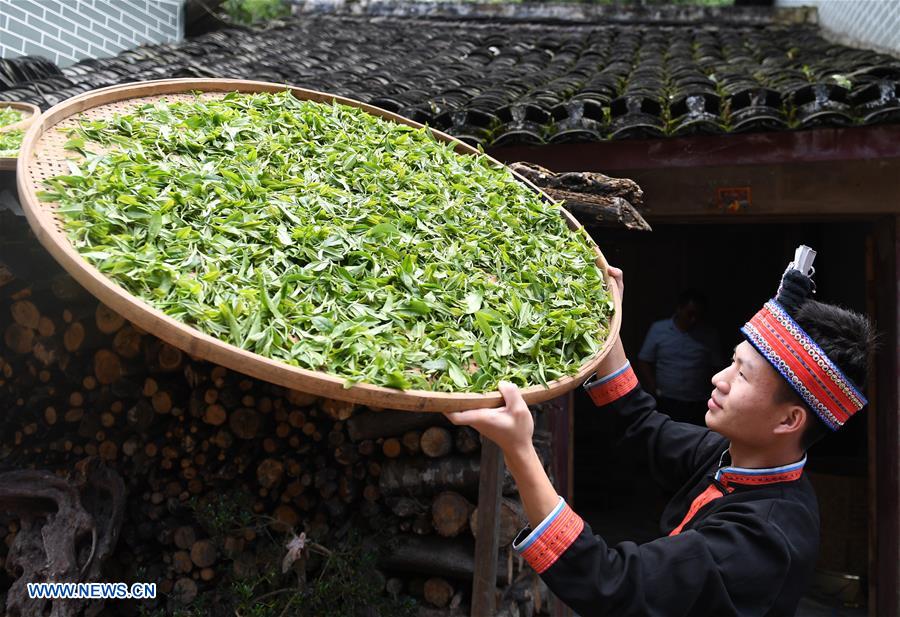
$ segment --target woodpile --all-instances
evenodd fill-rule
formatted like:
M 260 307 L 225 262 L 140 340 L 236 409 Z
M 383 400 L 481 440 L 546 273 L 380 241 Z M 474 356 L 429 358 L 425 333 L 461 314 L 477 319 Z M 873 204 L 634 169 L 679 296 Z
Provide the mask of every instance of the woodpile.
M 86 294 L 64 274 L 55 272 L 46 283 L 17 280 L 0 287 L 0 435 L 0 468 L 63 471 L 90 457 L 122 476 L 126 495 L 121 536 L 108 561 L 108 571 L 120 573 L 119 580 L 158 583 L 157 607 L 168 609 L 193 602 L 216 586 L 263 576 L 272 564 L 281 565 L 287 541 L 301 533 L 325 548 L 357 529 L 363 535 L 377 535 L 390 548 L 380 560 L 384 594 L 417 598 L 423 614 L 467 614 L 472 584 L 474 539 L 478 531 L 477 500 L 480 436 L 469 428 L 452 426 L 442 415 L 365 408 L 281 388 L 188 356 L 126 321 Z M 525 522 L 508 474 L 503 489 L 498 597 L 519 607 L 524 596 L 506 593 L 529 569 L 508 550 L 512 537 Z M 0 513 L 0 529 L 6 528 L 5 544 L 0 545 L 0 567 L 14 567 L 8 547 L 15 544 L 18 528 L 15 516 Z M 290 566 L 302 581 L 322 557 L 312 554 Z M 120 614 L 137 614 L 124 601 Z

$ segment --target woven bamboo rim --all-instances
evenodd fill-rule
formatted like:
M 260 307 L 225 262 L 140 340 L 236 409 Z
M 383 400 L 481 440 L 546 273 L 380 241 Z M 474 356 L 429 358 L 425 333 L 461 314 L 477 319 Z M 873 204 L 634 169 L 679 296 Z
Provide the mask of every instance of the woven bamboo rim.
M 27 130 L 41 114 L 40 108 L 32 104 L 26 103 L 6 101 L 0 101 L 0 108 L 4 108 L 8 107 L 27 113 L 26 117 L 19 121 L 11 124 L 0 127 L 0 133 L 15 130 Z M 0 157 L 0 170 L 15 170 L 17 165 L 18 157 Z
M 388 120 L 416 127 L 421 125 L 392 113 L 346 98 L 280 84 L 239 80 L 213 79 L 171 79 L 109 87 L 74 97 L 55 106 L 42 115 L 25 136 L 20 153 L 21 164 L 17 178 L 19 197 L 28 220 L 40 242 L 75 279 L 100 300 L 137 326 L 193 356 L 272 383 L 315 395 L 377 407 L 411 411 L 452 411 L 503 405 L 500 393 L 454 393 L 396 389 L 361 383 L 345 389 L 343 378 L 332 374 L 295 367 L 233 346 L 175 320 L 119 287 L 78 254 L 64 233 L 53 204 L 42 202 L 36 196 L 43 180 L 68 172 L 64 161 L 73 154 L 62 149 L 66 139 L 62 130 L 74 126 L 79 119 L 104 118 L 165 96 L 168 100 L 193 99 L 193 92 L 202 92 L 203 97 L 220 97 L 229 92 L 277 92 L 289 90 L 298 98 L 326 103 L 336 102 L 356 107 Z M 594 246 L 597 260 L 613 293 L 615 312 L 610 324 L 609 334 L 601 350 L 582 366 L 576 375 L 549 382 L 549 389 L 539 385 L 521 389 L 527 403 L 538 403 L 555 398 L 577 387 L 590 375 L 612 347 L 621 323 L 621 300 L 602 253 Z M 477 150 L 441 132 L 432 130 L 436 138 L 454 144 L 459 153 L 478 155 Z M 582 226 L 566 210 L 560 210 L 571 230 Z M 543 194 L 532 184 L 517 174 L 517 178 L 537 192 Z

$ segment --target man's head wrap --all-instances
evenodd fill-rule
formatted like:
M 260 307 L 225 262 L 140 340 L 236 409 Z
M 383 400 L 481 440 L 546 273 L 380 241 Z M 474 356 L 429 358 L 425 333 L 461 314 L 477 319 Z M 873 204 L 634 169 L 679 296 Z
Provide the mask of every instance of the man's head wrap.
M 832 430 L 837 430 L 855 413 L 867 404 L 866 399 L 819 346 L 795 321 L 792 316 L 810 297 L 814 291 L 812 262 L 816 253 L 807 247 L 801 246 L 783 276 L 776 297 L 768 301 L 763 307 L 741 330 L 742 334 L 788 383 L 814 413 Z

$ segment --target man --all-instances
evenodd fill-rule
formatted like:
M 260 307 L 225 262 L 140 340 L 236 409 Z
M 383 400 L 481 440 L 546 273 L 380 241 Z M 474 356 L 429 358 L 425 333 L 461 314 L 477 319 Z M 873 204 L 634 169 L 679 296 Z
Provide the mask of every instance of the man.
M 704 425 L 704 415 L 710 377 L 723 362 L 720 351 L 720 344 L 714 330 L 704 323 L 707 301 L 698 290 L 688 289 L 679 294 L 674 315 L 670 318 L 657 321 L 651 325 L 638 355 L 637 371 L 641 383 L 645 390 L 655 396 L 659 410 L 676 420 Z
M 546 475 L 532 445 L 533 419 L 515 384 L 500 383 L 505 407 L 447 413 L 453 423 L 474 427 L 503 449 L 506 464 L 516 480 L 529 524 L 512 545 L 542 577 L 551 590 L 582 617 L 601 615 L 715 616 L 792 615 L 811 576 L 818 549 L 819 523 L 816 498 L 803 470 L 808 446 L 866 405 L 858 387 L 866 381 L 866 357 L 873 341 L 870 326 L 864 316 L 807 299 L 812 281 L 790 266 L 777 296 L 783 304 L 771 301 L 742 329 L 746 339 L 735 347 L 732 363 L 715 375 L 705 420 L 709 429 L 675 421 L 656 411 L 654 399 L 640 388 L 619 340 L 585 387 L 601 413 L 614 414 L 624 446 L 642 451 L 657 482 L 675 492 L 660 521 L 665 536 L 641 545 L 625 541 L 611 548 L 559 497 Z M 622 292 L 622 272 L 609 268 Z M 796 323 L 784 310 L 793 311 Z

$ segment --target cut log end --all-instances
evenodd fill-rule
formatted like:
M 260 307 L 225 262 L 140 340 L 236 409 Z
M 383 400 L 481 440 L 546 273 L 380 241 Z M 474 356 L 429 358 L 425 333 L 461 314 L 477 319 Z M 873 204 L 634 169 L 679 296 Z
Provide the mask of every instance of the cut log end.
M 178 369 L 181 365 L 183 355 L 180 349 L 168 344 L 162 344 L 158 353 L 158 363 L 161 370 L 166 371 L 173 371 Z
M 140 353 L 141 349 L 142 336 L 132 327 L 126 326 L 118 330 L 115 334 L 113 341 L 113 350 L 123 358 L 134 358 Z
M 70 352 L 75 352 L 81 348 L 86 336 L 85 328 L 79 321 L 69 324 L 64 333 L 63 340 L 65 349 Z
M 425 601 L 439 608 L 444 608 L 449 604 L 454 594 L 453 586 L 445 579 L 437 577 L 432 577 L 425 581 L 423 589 L 423 594 Z
M 105 349 L 101 349 L 94 354 L 94 373 L 98 382 L 104 385 L 108 385 L 113 383 L 120 379 L 123 375 L 123 367 L 119 356 L 112 351 Z
M 4 333 L 4 342 L 8 348 L 17 354 L 27 354 L 32 351 L 34 344 L 34 338 L 35 331 L 32 329 L 17 323 L 13 323 L 8 326 Z
M 231 415 L 229 419 L 229 427 L 237 438 L 247 440 L 255 438 L 259 430 L 261 421 L 259 416 L 255 410 L 246 408 L 237 408 Z
M 123 327 L 126 319 L 105 305 L 100 303 L 95 312 L 95 320 L 98 330 L 105 334 L 113 334 Z
M 382 450 L 385 456 L 389 458 L 397 458 L 402 454 L 403 448 L 400 440 L 393 438 L 384 439 L 382 446 Z
M 432 504 L 432 520 L 436 532 L 445 537 L 453 537 L 458 535 L 466 529 L 468 525 L 469 515 L 473 508 L 466 498 L 455 492 L 447 491 L 437 495 Z
M 202 568 L 210 567 L 216 562 L 217 554 L 217 550 L 215 545 L 211 540 L 206 539 L 195 542 L 191 548 L 190 555 L 191 560 L 197 567 Z
M 10 309 L 13 319 L 16 323 L 24 327 L 32 329 L 37 329 L 39 325 L 41 317 L 41 313 L 37 307 L 33 302 L 26 300 L 22 300 L 13 303 Z
M 206 407 L 203 417 L 205 423 L 215 426 L 219 426 L 225 423 L 227 416 L 225 408 L 218 404 L 214 404 Z
M 429 428 L 421 434 L 420 447 L 423 453 L 430 457 L 435 458 L 446 456 L 452 451 L 453 445 L 453 439 L 451 433 L 444 427 L 435 426 Z

